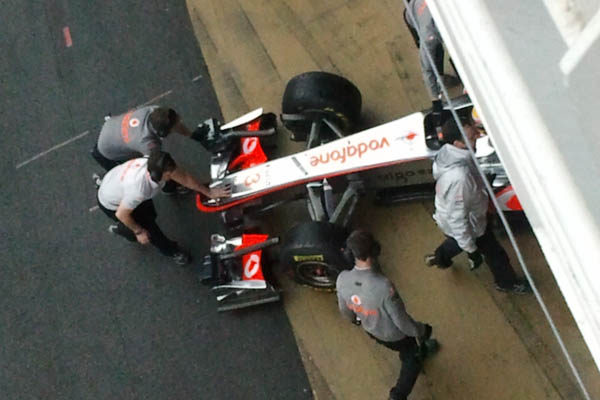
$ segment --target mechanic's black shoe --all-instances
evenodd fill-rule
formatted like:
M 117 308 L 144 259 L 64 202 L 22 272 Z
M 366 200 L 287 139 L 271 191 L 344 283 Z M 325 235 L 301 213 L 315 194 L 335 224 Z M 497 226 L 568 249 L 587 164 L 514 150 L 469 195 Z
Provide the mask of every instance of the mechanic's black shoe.
M 178 265 L 183 265 L 181 266 L 188 264 L 191 260 L 191 256 L 186 252 L 182 250 L 177 251 L 172 257 L 173 261 Z
M 417 354 L 416 352 L 415 358 L 422 364 L 425 360 L 425 359 L 433 355 L 439 351 L 439 342 L 435 339 L 427 339 L 419 344 Z
M 505 292 L 517 294 L 529 294 L 533 293 L 531 287 L 527 281 L 521 281 L 507 287 L 503 287 L 498 285 L 495 285 L 496 290 L 503 292 Z
M 423 357 L 426 358 L 431 356 L 438 352 L 440 347 L 439 342 L 435 339 L 428 339 L 421 345 L 422 349 Z
M 137 239 L 133 233 L 134 232 L 128 231 L 127 233 L 122 231 L 121 230 L 118 225 L 114 224 L 108 227 L 108 232 L 112 234 L 121 236 L 131 242 L 137 242 Z
M 450 265 L 446 266 L 444 266 L 440 264 L 438 264 L 436 258 L 434 254 L 428 254 L 424 256 L 424 260 L 425 264 L 429 267 L 431 267 L 435 266 L 440 269 L 446 269 L 450 267 Z
M 97 190 L 100 186 L 102 182 L 102 180 L 99 174 L 95 173 L 92 176 L 92 180 L 93 180 Z
M 430 267 L 436 266 L 436 262 L 435 264 L 436 258 L 434 254 L 428 254 L 424 256 L 424 261 L 427 266 Z

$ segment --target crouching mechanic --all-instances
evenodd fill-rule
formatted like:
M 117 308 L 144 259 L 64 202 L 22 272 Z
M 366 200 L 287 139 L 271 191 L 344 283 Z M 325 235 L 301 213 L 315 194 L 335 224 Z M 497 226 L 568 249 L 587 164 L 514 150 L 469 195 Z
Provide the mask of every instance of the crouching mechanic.
M 442 131 L 444 144 L 434 158 L 433 175 L 436 181 L 435 193 L 435 207 L 434 220 L 447 238 L 432 254 L 425 255 L 425 263 L 429 266 L 436 265 L 440 268 L 449 268 L 454 257 L 463 251 L 467 252 L 472 270 L 480 266 L 484 259 L 492 272 L 497 290 L 516 293 L 529 293 L 531 289 L 527 282 L 518 280 L 506 253 L 495 237 L 487 222 L 487 214 L 489 201 L 487 191 L 457 124 L 452 117 L 443 124 Z M 479 132 L 471 120 L 465 119 L 462 123 L 467 139 L 474 150 Z
M 226 187 L 210 189 L 199 183 L 191 176 L 177 167 L 174 161 L 168 153 L 154 150 L 148 158 L 136 158 L 113 168 L 105 175 L 99 188 L 97 198 L 100 209 L 113 220 L 117 221 L 117 225 L 111 225 L 108 231 L 122 236 L 132 242 L 136 241 L 144 245 L 149 243 L 158 248 L 161 253 L 172 258 L 176 264 L 183 265 L 189 262 L 190 256 L 173 241 L 167 238 L 156 223 L 156 212 L 152 199 L 170 178 L 186 187 L 199 192 L 210 198 L 229 197 L 231 188 Z
M 430 325 L 414 321 L 406 311 L 403 302 L 393 284 L 382 274 L 374 269 L 376 259 L 380 252 L 380 246 L 370 233 L 357 230 L 350 234 L 346 242 L 347 249 L 353 254 L 355 265 L 352 270 L 340 272 L 336 284 L 339 310 L 343 316 L 353 322 L 359 321 L 364 330 L 378 343 L 394 351 L 398 351 L 402 364 L 400 374 L 395 385 L 390 391 L 390 399 L 407 399 L 422 368 L 424 358 L 438 348 L 437 340 L 429 339 L 433 330 Z
M 163 139 L 174 132 L 199 141 L 206 130 L 202 125 L 193 132 L 188 129 L 179 115 L 173 109 L 152 105 L 139 108 L 118 116 L 108 118 L 102 128 L 96 144 L 91 152 L 93 158 L 107 171 L 124 162 L 131 159 L 149 155 L 153 151 L 160 151 Z M 174 194 L 177 186 L 172 182 L 168 182 L 162 190 L 167 194 Z

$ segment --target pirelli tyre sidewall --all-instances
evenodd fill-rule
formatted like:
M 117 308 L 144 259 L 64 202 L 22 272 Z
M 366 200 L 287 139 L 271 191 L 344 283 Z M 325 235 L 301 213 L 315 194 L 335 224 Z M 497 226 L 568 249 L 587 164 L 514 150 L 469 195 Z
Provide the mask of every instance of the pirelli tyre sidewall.
M 344 257 L 341 250 L 344 246 L 347 235 L 346 230 L 336 225 L 325 222 L 309 221 L 296 226 L 285 234 L 280 250 L 280 261 L 283 266 L 289 268 L 292 272 L 295 280 L 299 283 L 308 285 L 315 288 L 331 290 L 335 289 L 336 278 L 340 271 L 353 267 Z
M 282 113 L 287 114 L 298 114 L 325 113 L 329 114 L 328 118 L 343 132 L 350 133 L 353 126 L 359 121 L 362 104 L 362 97 L 358 88 L 346 78 L 326 72 L 315 71 L 301 74 L 291 79 L 286 86 L 282 102 Z M 307 133 L 310 129 L 310 122 L 305 121 L 301 122 L 289 122 L 285 124 L 287 128 L 305 138 Z

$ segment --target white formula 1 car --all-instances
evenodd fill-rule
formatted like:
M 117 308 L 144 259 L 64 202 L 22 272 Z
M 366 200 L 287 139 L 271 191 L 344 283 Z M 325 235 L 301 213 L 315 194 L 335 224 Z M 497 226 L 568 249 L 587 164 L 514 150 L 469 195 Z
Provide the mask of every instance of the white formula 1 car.
M 283 98 L 281 120 L 291 134 L 291 140 L 307 142 L 306 151 L 270 160 L 264 140 L 275 133 L 276 117 L 272 114 L 264 114 L 261 108 L 221 126 L 214 120 L 209 121 L 211 128 L 202 144 L 212 153 L 211 168 L 211 186 L 230 185 L 233 193 L 230 198 L 218 201 L 197 197 L 196 202 L 198 209 L 204 212 L 220 212 L 228 229 L 237 235 L 244 232 L 246 215 L 260 213 L 291 199 L 306 198 L 310 219 L 297 225 L 284 235 L 279 263 L 292 269 L 297 281 L 317 288 L 334 289 L 336 276 L 343 269 L 351 267 L 351 262 L 342 253 L 350 219 L 360 195 L 367 190 L 377 190 L 377 201 L 383 203 L 428 198 L 433 198 L 434 181 L 431 172 L 431 160 L 440 146 L 435 124 L 430 110 L 413 113 L 397 120 L 355 133 L 350 132 L 360 117 L 361 97 L 359 90 L 345 78 L 324 72 L 308 72 L 295 77 L 288 83 Z M 202 280 L 212 283 L 220 301 L 234 301 L 234 307 L 221 303 L 223 309 L 244 307 L 244 296 L 252 294 L 248 305 L 260 303 L 258 291 L 263 291 L 268 301 L 279 300 L 275 290 L 269 284 L 243 283 L 256 279 L 246 274 L 248 257 L 236 267 L 224 267 L 218 258 L 233 259 L 219 252 L 249 254 L 223 245 L 231 239 L 220 237 L 215 243 L 201 273 Z M 520 210 L 520 204 L 486 135 L 478 141 L 478 158 L 485 173 L 490 177 L 502 207 L 508 210 Z M 459 115 L 472 115 L 472 105 L 467 96 L 452 101 Z M 445 109 L 440 116 L 442 124 L 452 114 Z M 338 189 L 340 180 L 345 181 L 342 192 L 335 194 L 332 186 Z M 241 243 L 238 236 L 232 241 Z

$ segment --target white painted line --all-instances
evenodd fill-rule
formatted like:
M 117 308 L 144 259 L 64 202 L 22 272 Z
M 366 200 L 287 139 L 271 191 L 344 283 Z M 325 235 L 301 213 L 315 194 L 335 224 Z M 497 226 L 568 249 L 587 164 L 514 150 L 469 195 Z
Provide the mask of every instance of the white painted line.
M 148 105 L 154 102 L 159 99 L 167 96 L 172 93 L 172 90 L 169 90 L 155 97 L 144 103 L 140 105 L 140 107 Z
M 97 204 L 96 206 L 89 208 L 89 212 L 93 212 L 99 209 L 99 207 Z
M 191 80 L 193 81 L 191 82 L 195 82 L 201 79 L 202 79 L 202 75 L 199 75 L 197 76 Z
M 16 166 L 16 170 L 43 156 L 66 145 L 83 137 L 90 133 L 88 132 L 90 131 L 86 131 L 74 137 L 47 150 L 23 162 L 22 162 Z

